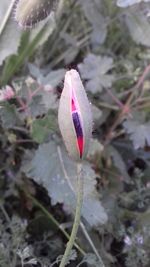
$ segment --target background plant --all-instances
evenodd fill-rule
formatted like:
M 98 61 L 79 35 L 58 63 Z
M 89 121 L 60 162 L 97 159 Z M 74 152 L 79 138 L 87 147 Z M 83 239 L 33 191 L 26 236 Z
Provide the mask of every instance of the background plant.
M 65 72 L 71 68 L 77 68 L 80 73 L 92 105 L 94 119 L 93 136 L 88 156 L 83 167 L 85 175 L 85 197 L 79 235 L 71 255 L 68 266 L 100 266 L 98 257 L 101 255 L 105 266 L 126 267 L 134 266 L 139 267 L 149 266 L 149 238 L 150 218 L 149 211 L 150 189 L 149 182 L 150 162 L 149 147 L 150 143 L 149 134 L 150 125 L 149 112 L 149 77 L 150 67 L 149 63 L 150 29 L 149 13 L 150 5 L 149 1 L 107 1 L 93 0 L 65 1 L 65 7 L 60 19 L 56 23 L 53 14 L 30 31 L 21 31 L 13 19 L 11 2 L 7 0 L 0 2 L 0 74 L 1 91 L 0 96 L 1 105 L 0 112 L 0 156 L 1 228 L 0 245 L 1 249 L 0 262 L 3 266 L 24 266 L 28 261 L 28 266 L 58 266 L 62 255 L 71 229 L 75 205 L 75 199 L 72 190 L 76 190 L 74 164 L 67 156 L 58 130 L 57 117 L 58 104 Z M 9 245 L 5 247 L 6 240 Z

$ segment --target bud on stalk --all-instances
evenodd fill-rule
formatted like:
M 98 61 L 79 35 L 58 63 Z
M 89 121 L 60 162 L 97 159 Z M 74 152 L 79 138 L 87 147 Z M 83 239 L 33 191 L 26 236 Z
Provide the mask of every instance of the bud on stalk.
M 79 75 L 77 71 L 72 69 L 72 70 L 66 72 L 64 83 L 64 86 L 60 100 L 59 107 L 58 116 L 58 120 L 61 133 L 68 152 L 71 157 L 75 160 L 79 160 L 83 159 L 86 155 L 88 151 L 89 144 L 92 132 L 92 117 L 90 104 L 87 97 L 86 93 Z
M 16 0 L 15 9 L 15 19 L 21 28 L 30 28 L 36 24 L 37 23 L 44 19 L 50 14 L 54 7 L 54 4 L 58 1 L 56 0 Z

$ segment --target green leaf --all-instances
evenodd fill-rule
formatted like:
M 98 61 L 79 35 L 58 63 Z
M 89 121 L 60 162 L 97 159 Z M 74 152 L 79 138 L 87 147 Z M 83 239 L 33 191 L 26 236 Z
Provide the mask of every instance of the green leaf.
M 63 203 L 64 208 L 67 212 L 72 214 L 75 210 L 76 202 L 77 180 L 77 168 L 76 163 L 72 161 L 64 150 L 56 146 L 54 142 L 50 142 L 39 146 L 39 149 L 35 153 L 35 155 L 31 161 L 25 161 L 26 163 L 23 167 L 23 171 L 37 182 L 41 183 L 47 189 L 53 205 L 57 203 Z M 88 222 L 90 226 L 95 226 L 99 224 L 104 224 L 107 220 L 107 215 L 99 199 L 95 188 L 96 182 L 95 178 L 96 178 L 95 172 L 94 172 L 89 164 L 85 162 L 83 164 L 83 172 L 85 184 L 84 185 L 84 199 L 82 211 L 82 215 L 87 222 Z M 65 168 L 66 175 L 65 176 L 64 169 Z
M 35 95 L 32 99 L 32 100 L 29 105 L 28 108 L 29 106 L 29 113 L 32 118 L 36 118 L 37 116 L 41 116 L 41 115 L 45 114 L 46 110 L 45 109 L 44 103 L 42 101 L 42 97 L 39 95 Z M 26 114 L 27 116 L 29 115 L 27 114 Z
M 146 144 L 150 145 L 150 123 L 142 123 L 138 121 L 131 119 L 129 119 L 123 123 L 123 125 L 127 133 L 129 134 L 130 140 L 132 140 L 133 144 L 135 149 L 143 148 Z
M 0 113 L 0 117 L 2 121 L 3 127 L 6 128 L 11 128 L 15 126 L 19 126 L 23 124 L 22 123 L 19 113 L 17 111 L 15 106 L 8 103 L 6 103 L 2 108 L 1 106 Z
M 80 1 L 81 4 L 85 15 L 87 19 L 91 24 L 93 28 L 93 30 L 91 34 L 91 38 L 92 44 L 103 44 L 107 35 L 107 26 L 106 17 L 103 16 L 101 12 L 102 12 L 102 5 L 101 1 L 81 0 L 83 1 Z
M 85 261 L 88 265 L 89 266 L 100 267 L 104 267 L 104 265 L 102 263 L 100 264 L 99 260 L 98 260 L 96 255 L 92 253 L 88 253 L 84 256 L 83 261 L 84 263 Z
M 26 45 L 26 46 L 22 43 L 21 47 L 18 52 L 18 54 L 14 59 L 13 57 L 14 61 L 12 64 L 11 57 L 9 60 L 3 72 L 3 74 L 1 80 L 1 84 L 6 85 L 8 82 L 16 71 L 17 71 L 27 58 L 29 58 L 33 53 L 37 47 L 43 44 L 43 42 L 42 40 L 46 41 L 48 37 L 47 34 L 47 27 L 51 27 L 50 26 L 46 19 L 45 21 L 42 22 L 40 26 L 35 29 L 35 31 L 32 31 L 30 35 L 25 35 L 26 37 L 24 41 L 28 40 L 28 42 Z M 50 34 L 51 34 L 54 28 L 54 24 L 52 24 Z M 8 39 L 11 40 L 11 38 Z M 44 37 L 47 36 L 46 38 Z
M 46 42 L 53 32 L 56 26 L 55 15 L 54 11 L 53 13 L 52 11 L 51 13 L 48 17 L 48 18 L 43 21 L 42 21 L 37 25 L 36 26 L 36 27 L 32 29 L 30 36 L 30 42 L 33 42 L 31 41 L 35 39 L 38 34 L 43 28 L 44 27 L 45 29 L 39 41 L 37 42 L 36 47 L 37 48 L 42 46 Z
M 31 135 L 33 139 L 34 140 L 39 143 L 43 143 L 54 130 L 55 132 L 57 128 L 56 115 L 52 112 L 48 114 L 43 118 L 39 119 L 37 119 L 33 122 L 31 131 Z
M 87 90 L 94 94 L 94 93 L 101 92 L 103 88 L 111 86 L 114 79 L 114 76 L 110 74 L 106 74 L 107 72 L 113 68 L 113 59 L 109 57 L 103 57 L 92 54 L 88 54 L 85 58 L 83 62 L 84 63 L 79 64 L 78 66 L 81 73 L 82 78 L 86 80 L 87 80 L 86 86 Z
M 137 8 L 139 7 L 131 9 L 129 10 L 125 17 L 126 24 L 129 30 L 130 34 L 132 38 L 137 44 L 141 44 L 149 47 L 150 45 L 150 22 L 149 22 L 147 17 L 142 11 Z
M 34 65 L 32 64 L 28 64 L 30 73 L 33 77 L 37 79 L 38 83 L 53 89 L 54 88 L 61 82 L 64 77 L 65 73 L 65 69 L 51 70 L 47 75 L 43 75 L 43 70 L 41 70 Z
M 15 89 L 17 96 L 23 100 L 27 107 L 23 110 L 22 109 L 21 115 L 23 119 L 30 117 L 32 118 L 30 119 L 36 118 L 36 117 L 45 115 L 49 110 L 54 111 L 58 110 L 58 103 L 57 94 L 55 94 L 55 90 L 52 90 L 46 87 L 44 87 L 40 85 L 34 80 L 29 76 L 22 79 L 18 79 L 17 81 L 13 82 L 13 85 Z
M 120 153 L 117 151 L 118 150 L 114 148 L 116 147 L 110 146 L 107 148 L 107 150 L 112 157 L 115 167 L 119 170 L 123 178 L 123 180 L 127 181 L 125 182 L 130 181 L 130 176 L 128 175 L 127 168 L 124 161 L 123 160 Z

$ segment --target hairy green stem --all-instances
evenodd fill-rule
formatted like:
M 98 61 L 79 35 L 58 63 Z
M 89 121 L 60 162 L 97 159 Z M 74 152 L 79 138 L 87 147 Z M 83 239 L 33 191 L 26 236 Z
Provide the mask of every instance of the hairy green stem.
M 75 241 L 76 237 L 80 222 L 81 212 L 83 200 L 83 184 L 84 186 L 83 180 L 82 173 L 81 175 L 82 169 L 82 165 L 78 163 L 77 168 L 77 179 L 78 183 L 77 190 L 77 201 L 75 217 L 73 226 L 70 238 L 68 243 L 64 254 L 60 264 L 59 267 L 65 267 L 68 261 L 69 256 Z
M 85 236 L 92 248 L 95 254 L 95 256 L 96 254 L 98 258 L 101 265 L 102 261 L 101 256 L 99 254 L 92 240 L 87 231 L 85 226 L 81 220 L 80 221 L 80 225 L 83 232 Z M 68 183 L 69 186 L 73 193 L 75 193 L 74 190 L 74 189 L 71 183 L 64 164 L 62 155 L 60 147 L 58 145 L 57 149 L 60 161 L 64 175 L 65 178 Z M 102 266 L 104 267 L 104 263 Z
M 70 237 L 68 233 L 62 228 L 58 222 L 48 210 L 35 198 L 31 195 L 25 190 L 21 189 L 26 195 L 26 196 L 30 198 L 37 207 L 41 209 L 41 210 L 50 220 L 51 221 L 56 225 L 68 240 L 70 239 Z M 83 256 L 85 255 L 85 251 L 76 243 L 74 245 Z

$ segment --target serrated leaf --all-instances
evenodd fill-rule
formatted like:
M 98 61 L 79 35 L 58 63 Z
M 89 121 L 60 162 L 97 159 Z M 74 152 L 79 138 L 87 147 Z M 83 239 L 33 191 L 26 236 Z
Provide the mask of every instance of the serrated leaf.
M 26 46 L 22 45 L 17 56 L 13 58 L 14 63 L 12 65 L 11 58 L 9 60 L 2 77 L 1 79 L 2 81 L 0 82 L 4 85 L 7 84 L 9 80 L 12 76 L 20 67 L 23 64 L 24 60 L 28 60 L 26 59 L 31 56 L 33 52 L 47 40 L 48 36 L 47 37 L 47 32 L 49 32 L 48 28 L 47 30 L 48 25 L 47 21 L 42 21 L 44 22 L 41 22 L 40 26 L 33 30 L 28 37 L 29 38 L 28 42 Z M 10 37 L 7 42 L 10 42 L 11 38 L 12 37 Z M 52 27 L 52 31 L 50 31 L 50 34 L 51 34 L 53 30 L 53 25 Z M 17 26 L 16 28 L 18 29 Z M 45 37 L 46 35 L 46 39 Z
M 1 106 L 0 113 L 0 117 L 2 121 L 3 127 L 8 129 L 14 127 L 14 126 L 18 126 L 22 125 L 22 123 L 19 113 L 17 111 L 15 106 L 13 105 L 8 104 L 10 103 L 6 103 L 2 108 Z
M 136 8 L 129 10 L 125 17 L 126 24 L 129 30 L 130 34 L 132 38 L 137 44 L 141 44 L 145 46 L 150 46 L 150 23 L 148 20 L 147 16 L 140 10 Z
M 68 266 L 69 263 L 77 258 L 77 254 L 76 250 L 72 249 L 67 259 L 66 263 Z M 56 262 L 58 263 L 61 262 L 63 255 L 59 255 L 57 258 Z
M 51 91 L 42 90 L 44 91 L 39 92 L 39 96 L 43 97 L 42 98 L 42 100 L 41 100 L 44 106 L 46 111 L 51 110 L 58 110 L 58 101 L 57 96 L 54 92 L 54 89 L 53 91 L 49 90 Z
M 63 149 L 61 151 L 62 155 L 62 159 L 60 159 L 59 150 L 53 141 L 46 144 L 40 145 L 33 158 L 30 162 L 23 167 L 23 169 L 29 177 L 31 177 L 37 182 L 42 183 L 45 188 L 47 189 L 53 205 L 57 203 L 64 203 L 64 209 L 70 213 L 74 212 L 76 204 L 77 178 L 77 168 L 76 163 L 71 160 Z M 104 224 L 107 220 L 107 215 L 105 211 L 97 197 L 95 189 L 96 180 L 95 179 L 95 174 L 90 165 L 86 161 L 83 165 L 83 172 L 85 184 L 84 185 L 84 200 L 82 212 L 82 215 L 87 222 L 92 226 L 96 226 L 98 224 Z M 65 176 L 61 160 L 62 160 L 68 177 Z
M 43 70 L 41 70 L 34 65 L 32 64 L 28 64 L 30 73 L 33 77 L 37 79 L 38 83 L 43 85 L 46 86 L 50 86 L 48 87 L 54 89 L 62 80 L 65 74 L 65 69 L 52 70 L 46 75 L 43 74 Z
M 30 116 L 34 118 L 41 115 L 45 114 L 46 111 L 45 106 L 42 100 L 42 96 L 38 95 L 37 95 L 33 97 L 32 100 L 29 105 Z
M 132 141 L 135 149 L 143 148 L 146 144 L 150 145 L 150 123 L 144 123 L 144 124 L 137 121 L 135 120 L 129 119 L 123 123 L 123 125 L 127 133 L 129 134 L 130 138 Z
M 84 256 L 83 261 L 85 262 L 89 265 L 88 266 L 100 267 L 104 267 L 103 262 L 101 265 L 99 260 L 98 260 L 96 255 L 92 253 L 88 253 Z
M 101 203 L 99 199 L 97 198 L 95 194 L 90 194 L 87 199 L 83 203 L 82 215 L 91 226 L 96 226 L 100 224 L 105 224 L 107 221 L 107 215 L 104 208 Z
M 67 264 L 68 264 L 72 261 L 76 260 L 77 258 L 77 254 L 76 250 L 72 249 L 68 258 Z
M 83 62 L 84 63 L 79 64 L 78 67 L 80 71 L 81 75 L 83 79 L 87 80 L 86 86 L 87 90 L 94 94 L 94 93 L 101 92 L 104 87 L 109 87 L 111 86 L 114 79 L 114 76 L 110 74 L 107 74 L 107 72 L 113 68 L 113 59 L 109 57 L 104 56 L 104 57 L 99 56 L 92 54 L 88 54 L 85 58 Z
M 101 1 L 97 0 L 95 1 L 87 0 L 83 0 L 81 1 L 80 2 L 82 7 L 85 15 L 87 19 L 91 24 L 93 28 L 92 35 L 91 33 L 91 38 L 92 44 L 103 44 L 106 38 L 107 34 L 107 27 L 106 18 L 102 15 L 100 11 L 102 6 Z
M 43 28 L 45 28 L 44 32 L 39 41 L 37 44 L 36 48 L 42 46 L 48 39 L 53 32 L 56 26 L 55 17 L 55 16 L 54 12 L 50 12 L 52 13 L 48 16 L 48 18 L 43 21 L 42 21 L 33 29 L 32 30 L 30 36 L 30 41 L 31 43 L 34 39 L 39 33 Z
M 56 121 L 56 115 L 52 114 L 54 113 L 48 113 L 44 118 L 38 119 L 37 119 L 33 122 L 31 131 L 31 135 L 33 139 L 34 140 L 39 143 L 43 143 L 54 130 L 56 130 L 57 126 Z

